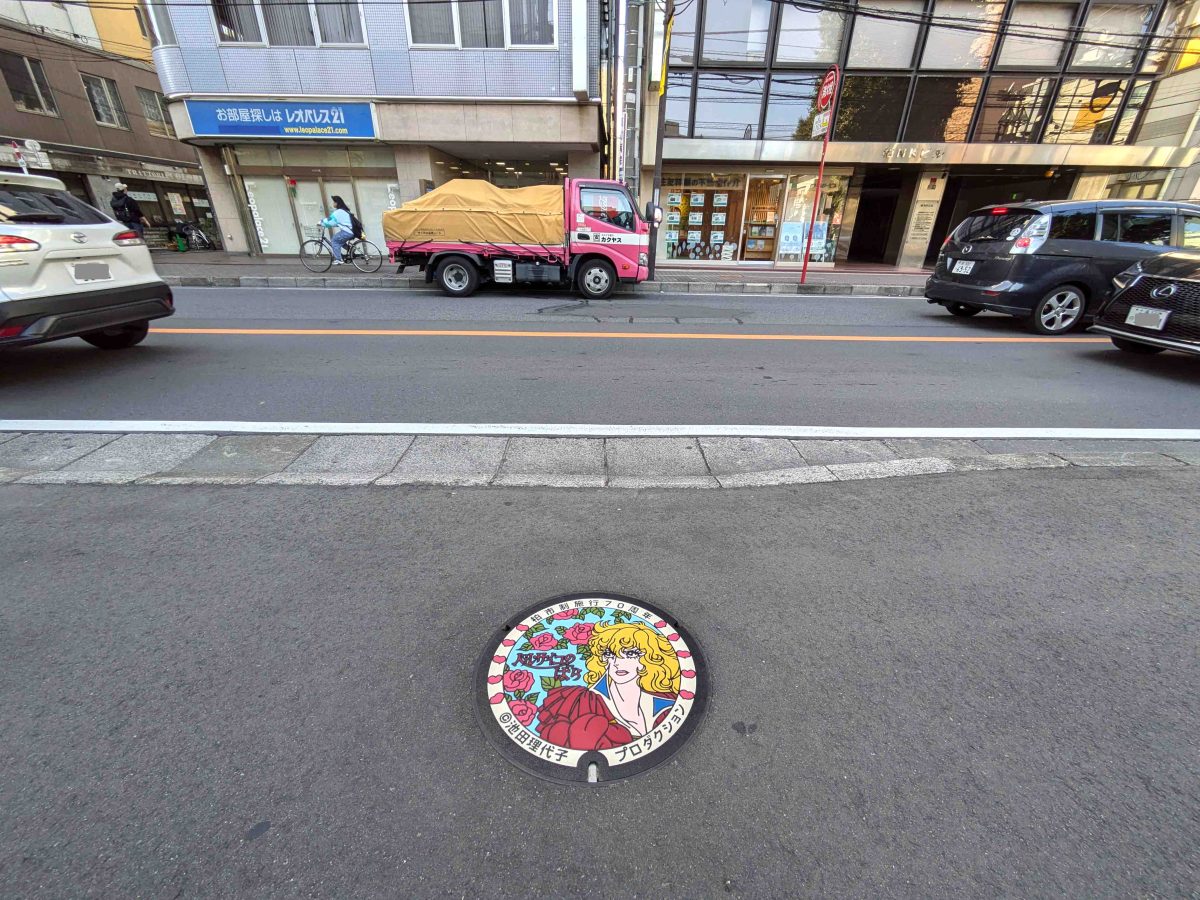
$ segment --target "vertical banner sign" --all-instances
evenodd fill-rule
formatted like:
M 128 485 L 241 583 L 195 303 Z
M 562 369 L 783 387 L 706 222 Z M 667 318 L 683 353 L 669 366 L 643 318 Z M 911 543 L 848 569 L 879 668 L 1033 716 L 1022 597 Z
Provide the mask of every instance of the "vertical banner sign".
M 828 147 L 831 117 L 835 108 L 840 79 L 840 68 L 833 64 L 825 74 L 818 92 L 817 101 L 818 114 L 815 118 L 813 129 L 813 137 L 822 136 L 822 149 L 812 204 L 812 211 L 805 246 L 800 283 L 805 284 L 817 214 L 821 201 L 823 173 Z

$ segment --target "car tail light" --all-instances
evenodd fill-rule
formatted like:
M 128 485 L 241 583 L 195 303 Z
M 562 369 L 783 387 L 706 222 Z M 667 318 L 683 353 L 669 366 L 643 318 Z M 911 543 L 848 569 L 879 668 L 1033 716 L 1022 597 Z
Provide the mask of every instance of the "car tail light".
M 1003 215 L 1008 213 L 1009 209 L 1006 207 L 996 207 L 991 209 L 991 215 Z
M 24 330 L 24 326 L 10 326 L 6 327 L 0 328 L 0 338 L 5 338 L 17 336 Z
M 1048 236 L 1050 224 L 1050 216 L 1042 214 L 1034 217 L 1015 239 L 1010 252 L 1015 255 L 1030 255 L 1036 253 L 1045 242 Z
M 113 238 L 113 242 L 118 246 L 141 246 L 145 244 L 144 240 L 133 229 L 116 234 Z
M 40 250 L 40 244 L 33 240 L 23 237 L 15 235 L 0 235 L 0 253 L 15 252 L 28 252 Z

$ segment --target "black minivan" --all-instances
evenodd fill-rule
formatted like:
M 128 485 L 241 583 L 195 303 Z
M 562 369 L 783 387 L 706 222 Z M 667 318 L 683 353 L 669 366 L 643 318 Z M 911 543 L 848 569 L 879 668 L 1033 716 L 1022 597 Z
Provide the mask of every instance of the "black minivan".
M 930 303 L 941 304 L 955 316 L 970 317 L 985 309 L 1020 317 L 1038 334 L 1063 334 L 1086 322 L 1112 293 L 1114 277 L 1140 260 L 1176 249 L 1200 249 L 1200 204 L 1141 200 L 1085 201 L 1026 202 L 983 208 L 970 213 L 945 241 L 924 292 Z

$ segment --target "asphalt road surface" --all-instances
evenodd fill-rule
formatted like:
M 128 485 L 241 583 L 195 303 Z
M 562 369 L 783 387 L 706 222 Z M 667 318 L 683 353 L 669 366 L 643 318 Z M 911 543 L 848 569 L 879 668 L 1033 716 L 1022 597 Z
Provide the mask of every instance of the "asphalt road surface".
M 725 492 L 0 486 L 0 764 L 0 896 L 229 896 L 377 897 L 1192 896 L 1200 877 L 1196 559 L 1200 481 L 1195 472 L 1104 469 L 959 475 Z M 685 622 L 707 653 L 715 689 L 706 722 L 671 763 L 612 785 L 552 785 L 520 772 L 491 749 L 473 719 L 471 668 L 492 630 L 510 614 L 544 597 L 587 588 L 622 592 L 666 606 Z
M 1195 427 L 1200 419 L 1200 359 L 1174 354 L 1139 358 L 1114 350 L 1106 339 L 1082 333 L 1067 341 L 1033 337 L 1010 318 L 988 315 L 961 321 L 917 298 L 714 296 L 631 298 L 584 306 L 560 291 L 523 295 L 492 293 L 457 302 L 436 294 L 389 291 L 179 288 L 178 313 L 136 350 L 103 354 L 75 340 L 0 354 L 0 419 L 162 419 L 278 421 L 544 423 L 718 425 L 1105 427 Z

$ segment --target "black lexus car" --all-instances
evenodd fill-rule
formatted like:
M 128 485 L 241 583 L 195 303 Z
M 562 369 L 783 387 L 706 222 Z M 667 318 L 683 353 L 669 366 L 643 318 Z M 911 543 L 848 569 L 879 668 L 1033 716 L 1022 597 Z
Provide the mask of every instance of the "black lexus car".
M 1154 257 L 1139 262 L 1114 278 L 1116 293 L 1100 307 L 1091 330 L 1109 335 L 1115 347 L 1128 352 L 1150 354 L 1173 350 L 1200 355 L 1200 253 L 1178 252 Z

